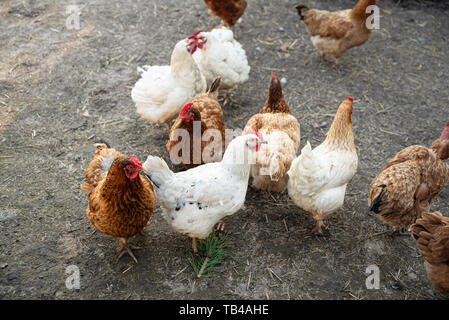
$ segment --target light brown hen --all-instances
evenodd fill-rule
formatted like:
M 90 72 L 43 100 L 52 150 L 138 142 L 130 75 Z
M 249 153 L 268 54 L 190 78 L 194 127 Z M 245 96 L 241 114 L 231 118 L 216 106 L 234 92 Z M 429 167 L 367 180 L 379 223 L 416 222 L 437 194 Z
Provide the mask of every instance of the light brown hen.
M 278 77 L 273 73 L 269 86 L 268 97 L 260 113 L 253 115 L 248 121 L 244 129 L 243 134 L 248 134 L 254 131 L 260 132 L 268 143 L 263 145 L 256 155 L 256 162 L 251 168 L 251 175 L 253 178 L 252 186 L 257 189 L 279 192 L 286 190 L 288 179 L 287 172 L 290 168 L 292 162 L 296 155 L 300 142 L 300 126 L 297 120 L 290 112 L 289 106 L 284 98 L 280 81 Z
M 342 10 L 332 12 L 324 10 L 313 9 L 301 4 L 296 6 L 297 11 L 311 38 L 312 43 L 321 53 L 322 60 L 325 54 L 329 55 L 334 59 L 335 65 L 339 64 L 339 59 L 345 51 L 353 47 L 363 45 L 369 38 L 371 33 L 371 29 L 367 27 L 366 21 L 372 14 L 368 9 L 367 13 L 367 7 L 375 4 L 379 0 L 360 0 L 352 9 Z
M 446 161 L 449 157 L 449 122 L 447 122 L 440 138 L 434 141 L 431 148 L 418 145 L 409 146 L 398 153 L 393 159 L 389 161 L 370 185 L 368 202 L 370 207 L 369 211 L 376 213 L 378 218 L 384 222 L 395 227 L 408 227 L 421 217 L 422 212 L 428 212 L 432 202 L 435 198 L 449 182 L 449 166 Z

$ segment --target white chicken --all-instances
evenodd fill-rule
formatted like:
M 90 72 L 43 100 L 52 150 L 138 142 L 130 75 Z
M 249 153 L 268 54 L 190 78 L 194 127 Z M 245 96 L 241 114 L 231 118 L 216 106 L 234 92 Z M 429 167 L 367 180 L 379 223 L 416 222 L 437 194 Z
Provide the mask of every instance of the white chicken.
M 193 57 L 206 79 L 208 86 L 218 77 L 222 77 L 221 89 L 230 89 L 245 82 L 249 79 L 250 66 L 249 66 L 246 54 L 240 43 L 235 40 L 233 34 L 232 30 L 222 27 L 208 32 L 199 31 L 196 33 L 204 37 L 206 42 L 202 48 L 194 53 Z
M 175 230 L 191 237 L 193 250 L 197 253 L 196 244 L 196 238 L 204 239 L 212 232 L 214 225 L 224 217 L 233 214 L 241 208 L 245 201 L 251 164 L 254 163 L 254 154 L 264 142 L 260 133 L 254 133 L 238 137 L 232 140 L 228 146 L 221 162 L 209 163 L 184 171 L 176 173 L 172 172 L 164 160 L 154 156 L 149 156 L 143 166 L 144 170 L 143 174 L 152 182 L 155 188 L 157 202 L 162 208 L 165 219 Z
M 287 173 L 289 177 L 288 186 L 288 191 L 289 195 L 296 204 L 303 209 L 313 214 L 313 217 L 316 221 L 315 234 L 322 234 L 323 219 L 334 213 L 343 206 L 346 188 L 348 183 L 356 173 L 358 164 L 358 158 L 355 147 L 352 125 L 353 98 L 348 96 L 348 99 L 344 100 L 339 107 L 325 141 L 313 150 L 309 142 L 301 151 L 301 155 L 293 160 L 290 169 Z
M 165 123 L 167 127 L 170 121 L 177 117 L 181 109 L 187 101 L 193 97 L 206 91 L 206 81 L 192 57 L 192 55 L 197 49 L 202 47 L 204 40 L 200 37 L 190 37 L 180 41 L 176 45 L 171 56 L 170 66 L 143 66 L 141 77 L 134 86 L 131 93 L 132 98 L 136 105 L 137 113 L 145 119 L 153 123 Z

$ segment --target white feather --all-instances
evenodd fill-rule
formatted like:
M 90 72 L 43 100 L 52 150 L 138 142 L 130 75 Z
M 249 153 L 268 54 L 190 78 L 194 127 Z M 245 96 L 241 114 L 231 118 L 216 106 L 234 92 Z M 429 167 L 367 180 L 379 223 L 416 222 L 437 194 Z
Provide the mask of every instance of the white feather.
M 229 89 L 242 83 L 246 82 L 249 78 L 250 66 L 249 66 L 246 54 L 240 43 L 235 40 L 233 36 L 233 32 L 229 29 L 223 27 L 211 30 L 210 32 L 202 32 L 201 35 L 205 36 L 207 41 L 203 48 L 196 51 L 193 55 L 193 57 L 206 79 L 208 86 L 219 76 L 222 78 L 221 89 Z
M 209 163 L 181 172 L 173 173 L 168 167 L 164 160 L 150 155 L 142 166 L 150 176 L 155 185 L 156 199 L 163 210 L 163 214 L 167 222 L 178 232 L 197 238 L 206 238 L 210 233 L 217 222 L 225 216 L 233 214 L 241 208 L 245 200 L 249 176 L 250 166 L 253 161 L 253 152 L 246 144 L 249 139 L 257 139 L 256 135 L 246 135 L 235 138 L 228 146 L 221 162 Z M 232 159 L 239 159 L 243 161 L 236 162 Z
M 294 159 L 288 173 L 289 177 L 288 186 L 288 192 L 293 201 L 300 207 L 308 212 L 317 213 L 324 217 L 330 215 L 342 207 L 344 200 L 345 192 L 347 184 L 356 173 L 358 161 L 357 155 L 354 151 L 332 148 L 326 143 L 321 144 L 312 150 L 310 143 L 308 141 L 306 145 L 301 151 L 300 156 Z
M 176 117 L 186 102 L 198 94 L 204 93 L 206 89 L 206 81 L 192 57 L 186 48 L 186 40 L 181 40 L 176 45 L 172 53 L 170 66 L 145 66 L 141 69 L 142 73 L 140 78 L 132 89 L 131 96 L 136 105 L 137 111 L 142 117 L 154 123 L 162 123 L 170 121 Z

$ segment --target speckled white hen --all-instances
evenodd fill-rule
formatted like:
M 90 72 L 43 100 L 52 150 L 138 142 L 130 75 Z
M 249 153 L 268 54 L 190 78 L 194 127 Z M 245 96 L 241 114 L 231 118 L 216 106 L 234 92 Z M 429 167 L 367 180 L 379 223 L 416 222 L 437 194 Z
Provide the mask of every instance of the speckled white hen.
M 323 219 L 334 213 L 343 206 L 346 188 L 348 183 L 356 173 L 358 164 L 358 158 L 355 147 L 352 125 L 353 98 L 351 97 L 343 101 L 339 107 L 325 141 L 313 150 L 309 142 L 301 151 L 301 155 L 293 160 L 290 169 L 287 173 L 289 177 L 288 186 L 287 185 L 289 195 L 296 204 L 303 209 L 313 214 L 313 217 L 316 221 L 316 226 L 313 233 L 322 233 Z
M 202 48 L 194 53 L 193 57 L 206 79 L 208 86 L 218 77 L 222 77 L 221 89 L 230 89 L 245 82 L 249 79 L 250 68 L 245 51 L 239 42 L 235 40 L 232 30 L 223 27 L 207 32 L 202 32 L 199 34 L 207 40 Z
M 232 140 L 228 146 L 221 162 L 209 163 L 184 171 L 176 173 L 172 172 L 163 159 L 153 156 L 149 156 L 143 166 L 145 170 L 144 174 L 154 184 L 157 202 L 162 208 L 165 219 L 175 230 L 192 238 L 192 246 L 196 252 L 196 238 L 204 239 L 212 232 L 214 225 L 224 217 L 233 214 L 241 208 L 245 201 L 251 164 L 254 163 L 254 153 L 258 151 L 263 141 L 260 132 L 237 137 Z
M 143 66 L 141 77 L 134 86 L 131 93 L 132 98 L 135 103 L 138 114 L 145 119 L 153 123 L 167 123 L 177 117 L 181 109 L 187 101 L 197 95 L 206 92 L 206 81 L 192 57 L 192 53 L 198 48 L 193 39 L 184 39 L 177 43 L 172 53 L 169 66 Z

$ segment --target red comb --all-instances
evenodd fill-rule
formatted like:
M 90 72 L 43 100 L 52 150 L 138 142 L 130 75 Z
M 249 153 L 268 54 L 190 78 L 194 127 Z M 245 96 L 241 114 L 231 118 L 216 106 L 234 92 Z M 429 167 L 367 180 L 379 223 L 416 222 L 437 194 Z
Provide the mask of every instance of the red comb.
M 274 71 L 273 74 L 272 78 L 275 79 L 276 77 L 276 73 Z
M 250 131 L 250 134 L 254 134 L 255 135 L 261 140 L 262 140 L 262 134 L 259 132 L 253 129 Z
M 141 166 L 142 168 L 142 163 L 136 158 L 132 156 L 129 156 L 129 160 L 136 166 L 140 168 Z
M 352 96 L 349 96 L 347 99 L 352 102 L 354 99 Z
M 193 106 L 193 103 L 188 103 L 181 109 L 180 114 L 181 116 L 189 107 Z
M 440 137 L 440 141 L 442 141 L 449 140 L 449 120 L 446 124 L 446 125 L 442 132 Z
M 187 38 L 188 39 L 195 39 L 198 35 L 198 34 L 202 32 L 202 30 L 199 30 L 194 33 L 194 34 Z

